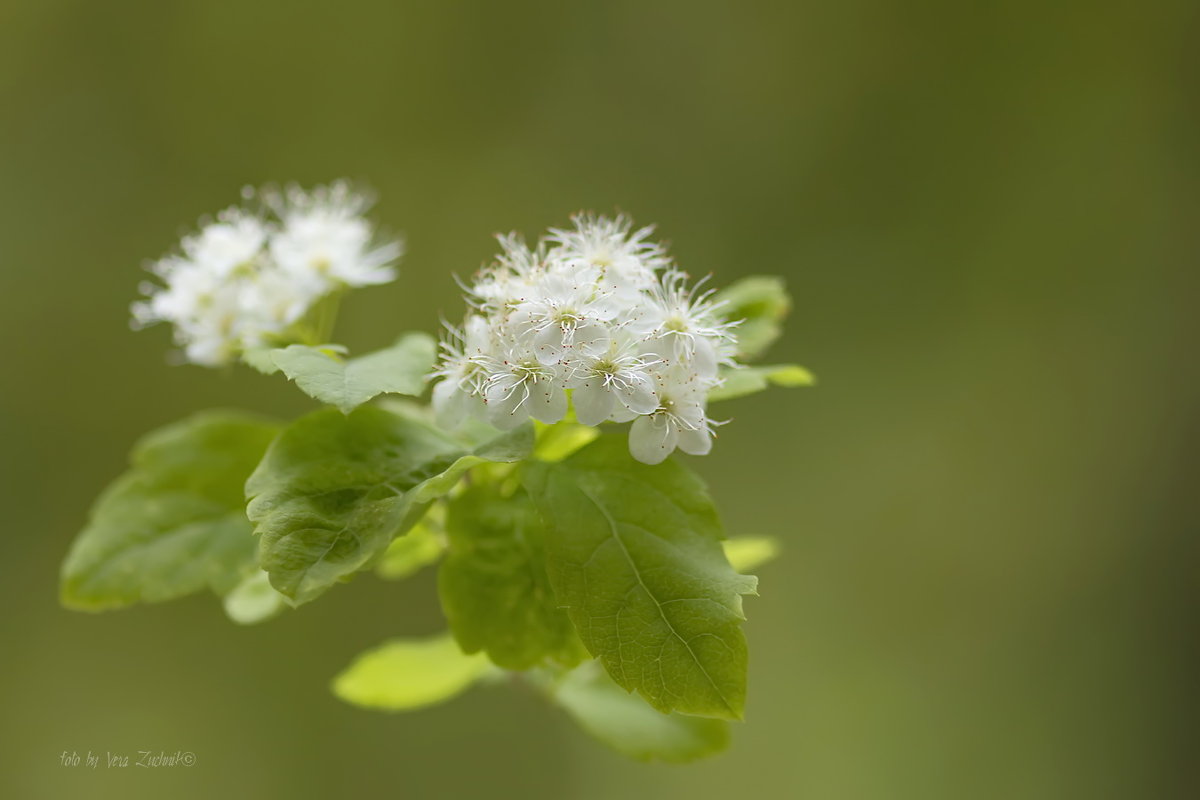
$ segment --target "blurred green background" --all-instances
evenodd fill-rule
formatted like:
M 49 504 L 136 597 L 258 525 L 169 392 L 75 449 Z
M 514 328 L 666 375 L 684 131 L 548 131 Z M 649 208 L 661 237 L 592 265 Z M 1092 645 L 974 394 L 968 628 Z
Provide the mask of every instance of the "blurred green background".
M 1196 3 L 747 2 L 123 2 L 3 0 L 0 15 L 0 482 L 6 517 L 0 571 L 0 796 L 150 798 L 391 796 L 429 798 L 1153 798 L 1190 796 L 1196 771 L 1187 708 L 1195 681 L 1196 516 L 1186 469 L 1197 444 L 1195 355 L 1200 176 L 1196 110 L 1200 17 Z M 131 334 L 126 317 L 146 260 L 163 254 L 198 217 L 235 201 L 242 184 L 344 177 L 368 182 L 381 196 L 374 216 L 409 239 L 400 282 L 350 298 L 337 337 L 359 349 L 461 313 L 452 273 L 468 274 L 495 250 L 489 234 L 514 228 L 532 235 L 583 207 L 657 223 L 684 267 L 723 284 L 749 273 L 783 273 L 798 301 L 786 335 L 771 355 L 813 367 L 822 385 L 734 401 L 713 456 L 690 460 L 711 482 L 731 533 L 778 535 L 786 548 L 748 604 L 752 667 L 748 716 L 728 755 L 686 768 L 630 763 L 600 748 L 531 694 L 481 688 L 447 706 L 405 716 L 377 715 L 338 704 L 326 683 L 357 652 L 391 635 L 440 630 L 432 573 L 395 585 L 365 577 L 261 628 L 233 627 L 210 596 L 91 617 L 57 607 L 57 568 L 94 495 L 122 469 L 127 446 L 142 432 L 212 404 L 298 415 L 311 403 L 281 379 L 166 365 L 167 330 Z M 89 771 L 59 766 L 61 751 L 193 750 L 193 768 Z

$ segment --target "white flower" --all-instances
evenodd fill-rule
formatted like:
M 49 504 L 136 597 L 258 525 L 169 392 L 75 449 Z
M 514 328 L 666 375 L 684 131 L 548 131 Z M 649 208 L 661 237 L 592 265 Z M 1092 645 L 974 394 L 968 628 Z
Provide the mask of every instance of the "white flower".
M 165 284 L 144 283 L 141 289 L 147 298 L 132 304 L 134 327 L 168 321 L 187 361 L 208 366 L 226 365 L 247 348 L 283 345 L 300 339 L 297 328 L 316 301 L 342 287 L 383 282 L 392 278 L 390 263 L 400 255 L 399 244 L 391 243 L 370 250 L 371 228 L 359 215 L 368 204 L 339 183 L 306 193 L 290 188 L 286 200 L 276 193 L 263 192 L 264 214 L 231 207 L 181 241 L 179 253 L 162 258 L 150 268 Z M 272 209 L 280 216 L 273 221 L 265 214 Z
M 661 282 L 653 288 L 651 301 L 643 304 L 630 324 L 631 330 L 645 337 L 655 352 L 663 351 L 678 362 L 690 362 L 701 375 L 714 380 L 720 363 L 730 363 L 735 341 L 732 331 L 735 324 L 723 321 L 717 314 L 718 308 L 710 299 L 713 289 L 696 295 L 704 280 L 691 287 L 687 287 L 685 274 L 674 269 L 663 274 Z
M 558 369 L 541 363 L 530 349 L 517 346 L 507 351 L 502 359 L 490 358 L 485 360 L 484 366 L 487 376 L 483 384 L 483 396 L 487 405 L 489 422 L 503 430 L 510 430 L 531 417 L 547 424 L 555 423 L 566 417 L 567 399 Z
M 484 408 L 482 400 L 484 385 L 487 375 L 484 365 L 489 359 L 492 335 L 483 317 L 473 315 L 468 317 L 461 331 L 447 324 L 447 335 L 440 344 L 442 354 L 441 365 L 430 377 L 442 379 L 433 387 L 432 404 L 436 418 L 444 427 L 455 428 L 468 417 L 481 415 Z
M 434 373 L 433 404 L 439 419 L 451 425 L 480 412 L 495 425 L 508 430 L 531 417 L 550 425 L 566 416 L 569 396 L 579 422 L 588 425 L 632 421 L 629 443 L 632 456 L 646 463 L 659 463 L 677 448 L 692 454 L 705 454 L 711 447 L 713 425 L 706 413 L 706 393 L 719 382 L 718 366 L 733 363 L 735 323 L 725 322 L 709 292 L 688 286 L 685 274 L 672 268 L 661 245 L 647 241 L 651 227 L 632 232 L 628 219 L 575 216 L 573 230 L 555 230 L 531 248 L 516 233 L 499 237 L 502 253 L 465 288 L 471 308 L 463 332 L 453 331 L 444 344 L 441 365 Z
M 371 205 L 364 196 L 351 192 L 347 184 L 340 182 L 327 187 L 319 187 L 309 194 L 292 185 L 284 195 L 268 193 L 264 199 L 277 212 L 282 224 L 270 241 L 270 256 L 286 274 L 299 281 L 316 281 L 325 291 L 341 285 L 357 287 L 387 283 L 396 278 L 392 264 L 402 255 L 402 246 L 397 240 L 372 249 L 372 226 L 361 215 Z
M 301 319 L 315 300 L 320 296 L 311 283 L 298 281 L 279 270 L 265 269 L 259 271 L 253 280 L 247 281 L 240 292 L 240 317 L 245 326 L 242 338 L 242 347 L 261 347 L 271 344 L 271 338 Z
M 572 399 L 578 421 L 593 427 L 616 416 L 649 414 L 657 410 L 660 402 L 655 392 L 656 384 L 651 369 L 662 363 L 656 359 L 648 360 L 636 352 L 638 343 L 627 335 L 623 335 L 623 343 L 611 339 L 608 349 L 572 363 L 570 376 L 566 385 L 573 390 Z
M 188 261 L 201 266 L 220 278 L 228 277 L 235 269 L 249 267 L 261 252 L 268 236 L 268 229 L 261 219 L 237 208 L 230 208 L 218 214 L 218 221 L 204 227 L 198 234 L 184 237 L 181 247 Z
M 631 425 L 629 437 L 630 452 L 638 460 L 648 464 L 656 464 L 666 459 L 676 447 L 692 455 L 706 455 L 712 448 L 712 425 L 706 416 L 704 391 L 700 386 L 659 382 L 659 407 L 647 415 L 639 416 Z
M 550 366 L 575 357 L 591 357 L 608 349 L 611 339 L 610 324 L 616 317 L 620 309 L 611 296 L 597 289 L 595 275 L 585 268 L 574 270 L 560 268 L 546 273 L 525 299 L 516 302 L 508 324 L 530 343 L 539 362 Z
M 611 290 L 618 291 L 626 289 L 639 290 L 649 288 L 655 282 L 655 272 L 670 263 L 661 244 L 645 241 L 653 231 L 653 226 L 647 226 L 631 233 L 631 221 L 622 215 L 612 219 L 584 214 L 572 216 L 574 230 L 550 229 L 548 241 L 556 245 L 550 255 L 561 261 L 578 262 L 596 269 L 601 273 L 603 284 Z

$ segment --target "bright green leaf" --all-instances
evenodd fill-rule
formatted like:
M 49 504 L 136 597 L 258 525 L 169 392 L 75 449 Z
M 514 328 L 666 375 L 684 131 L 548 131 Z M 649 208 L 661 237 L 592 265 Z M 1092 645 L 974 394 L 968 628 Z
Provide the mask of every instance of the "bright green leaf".
M 720 312 L 729 320 L 742 320 L 736 331 L 739 358 L 750 360 L 761 356 L 782 333 L 782 321 L 791 309 L 791 299 L 781 278 L 773 276 L 750 276 L 737 281 L 714 295 L 714 302 L 723 302 Z
M 246 625 L 256 624 L 272 618 L 287 608 L 287 600 L 270 585 L 268 574 L 260 569 L 256 569 L 248 575 L 231 591 L 224 597 L 224 608 L 228 617 L 236 623 Z
M 394 539 L 387 548 L 376 566 L 376 572 L 382 578 L 393 580 L 405 578 L 438 561 L 445 551 L 444 508 L 441 503 L 434 503 L 426 515 L 405 534 Z
M 230 591 L 254 563 L 254 541 L 243 508 L 242 485 L 279 429 L 277 424 L 249 414 L 216 411 L 197 415 L 149 434 L 134 447 L 130 469 L 103 493 L 93 508 L 89 523 L 75 541 L 62 568 L 61 601 L 71 608 L 94 610 L 123 607 L 138 602 L 160 602 L 209 587 L 220 595 Z
M 491 669 L 486 658 L 481 655 L 465 655 L 448 633 L 424 639 L 394 639 L 360 655 L 349 667 L 334 679 L 332 689 L 335 695 L 344 701 L 358 706 L 385 711 L 407 711 L 443 702 L 461 693 Z
M 546 575 L 543 551 L 544 525 L 524 490 L 506 497 L 492 484 L 475 484 L 447 502 L 448 553 L 439 570 L 439 592 L 443 608 L 455 637 L 466 653 L 486 651 L 496 665 L 513 670 L 525 670 L 550 658 L 571 665 L 583 657 L 572 623 L 557 602 Z
M 536 423 L 537 437 L 534 453 L 535 457 L 543 461 L 561 461 L 595 439 L 600 433 L 599 428 L 563 421 L 553 425 L 547 425 L 541 422 Z
M 756 393 L 765 390 L 771 385 L 786 387 L 810 386 L 815 384 L 815 378 L 808 370 L 796 365 L 772 365 L 768 366 L 748 366 L 722 369 L 720 376 L 724 382 L 708 392 L 708 401 L 716 401 L 730 399 Z
M 327 348 L 293 345 L 270 352 L 274 363 L 307 394 L 346 413 L 379 394 L 390 393 L 418 396 L 424 391 L 424 379 L 431 369 L 436 357 L 436 341 L 425 333 L 407 333 L 391 347 L 359 357 L 345 360 Z
M 729 723 L 723 720 L 656 711 L 642 699 L 620 688 L 593 661 L 582 665 L 568 674 L 550 690 L 551 697 L 584 729 L 601 742 L 626 755 L 644 761 L 658 760 L 675 763 L 688 762 L 723 751 L 729 744 Z
M 775 539 L 768 537 L 738 537 L 723 541 L 724 550 L 727 558 L 734 569 L 740 572 L 751 570 L 776 558 L 779 552 L 779 545 Z
M 743 619 L 741 595 L 755 592 L 756 578 L 735 573 L 721 548 L 722 531 L 716 511 L 701 480 L 676 460 L 651 467 L 632 460 L 623 437 L 603 436 L 560 464 L 531 463 L 526 470 L 527 487 L 548 522 L 547 567 L 556 596 L 566 607 L 585 645 L 623 688 L 640 692 L 652 706 L 663 712 L 677 711 L 694 715 L 736 719 L 742 717 L 745 692 L 746 648 L 740 624 Z
M 338 581 L 346 580 L 379 556 L 394 538 L 407 530 L 424 514 L 428 503 L 450 490 L 469 467 L 494 458 L 518 458 L 532 447 L 532 433 L 525 429 L 525 451 L 520 448 L 521 431 L 505 434 L 501 443 L 489 442 L 469 454 L 457 440 L 430 425 L 369 405 L 344 415 L 326 408 L 299 419 L 281 433 L 246 484 L 247 512 L 260 537 L 260 564 L 271 575 L 271 584 L 296 604 L 310 601 Z

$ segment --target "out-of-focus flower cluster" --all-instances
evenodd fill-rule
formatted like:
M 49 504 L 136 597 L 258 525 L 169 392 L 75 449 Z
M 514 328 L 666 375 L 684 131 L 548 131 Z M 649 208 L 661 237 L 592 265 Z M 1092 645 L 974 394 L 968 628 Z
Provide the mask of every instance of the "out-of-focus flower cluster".
M 530 418 L 553 424 L 568 414 L 568 393 L 579 422 L 593 427 L 607 421 L 631 421 L 629 450 L 640 462 L 659 463 L 676 448 L 697 455 L 709 452 L 714 428 L 706 409 L 706 393 L 720 383 L 719 366 L 732 364 L 736 349 L 735 322 L 725 321 L 710 295 L 674 266 L 661 245 L 648 240 L 653 228 L 632 229 L 628 219 L 578 215 L 571 230 L 553 229 L 532 249 L 517 235 L 500 236 L 501 253 L 493 264 L 481 270 L 467 289 L 468 315 L 445 339 L 433 394 L 434 409 L 443 425 L 453 427 L 472 414 L 506 430 Z
M 165 321 L 173 325 L 175 338 L 187 361 L 208 366 L 226 365 L 246 349 L 286 344 L 303 338 L 299 330 L 307 314 L 321 300 L 346 288 L 386 283 L 395 278 L 394 265 L 403 252 L 399 241 L 377 242 L 372 225 L 362 216 L 371 203 L 342 181 L 307 192 L 293 185 L 285 190 L 245 191 L 245 196 L 256 208 L 230 207 L 195 232 L 183 238 L 179 252 L 160 259 L 150 267 L 164 285 L 147 282 L 140 287 L 147 298 L 132 305 L 134 327 Z

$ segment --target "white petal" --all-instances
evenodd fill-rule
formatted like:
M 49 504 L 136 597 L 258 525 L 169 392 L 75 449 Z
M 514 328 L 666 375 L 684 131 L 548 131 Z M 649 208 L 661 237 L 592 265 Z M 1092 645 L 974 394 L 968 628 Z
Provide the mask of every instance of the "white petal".
M 630 427 L 629 448 L 631 455 L 638 461 L 648 464 L 657 464 L 666 459 L 675 448 L 678 437 L 676 428 L 659 415 L 640 416 Z
M 556 325 L 552 325 L 539 332 L 533 337 L 532 344 L 537 360 L 544 365 L 550 365 L 558 363 L 561 359 L 563 354 L 563 337 L 562 330 Z
M 509 391 L 499 386 L 489 389 L 486 394 L 487 404 L 487 417 L 494 426 L 502 430 L 509 430 L 518 426 L 529 417 L 529 401 L 525 399 L 525 391 L 523 386 L 519 385 Z
M 580 423 L 590 426 L 596 426 L 607 419 L 612 411 L 614 403 L 613 394 L 603 384 L 602 379 L 594 379 L 583 383 L 574 390 L 572 396 L 577 419 Z
M 626 386 L 617 390 L 619 401 L 630 410 L 638 414 L 650 414 L 659 407 L 659 399 L 654 391 L 654 382 L 647 376 L 640 375 L 630 378 Z
M 620 423 L 629 421 L 634 419 L 639 415 L 629 409 L 621 403 L 618 402 L 613 404 L 609 419 L 611 421 Z
M 567 410 L 567 398 L 564 389 L 555 382 L 547 381 L 540 381 L 530 386 L 530 397 L 526 404 L 529 408 L 529 415 L 545 424 L 553 424 L 563 419 Z
M 678 437 L 678 448 L 686 453 L 699 456 L 708 454 L 712 446 L 712 438 L 708 431 L 703 428 L 692 430 L 680 429 Z
M 596 358 L 608 352 L 612 339 L 607 326 L 597 323 L 587 323 L 579 326 L 575 330 L 571 345 L 575 356 L 583 358 Z
M 467 415 L 468 405 L 464 401 L 469 399 L 465 392 L 461 391 L 454 380 L 444 379 L 434 386 L 431 401 L 438 423 L 446 428 L 453 429 L 458 427 Z
M 718 363 L 718 355 L 714 343 L 708 338 L 701 336 L 694 339 L 693 356 L 694 360 L 693 367 L 701 376 L 710 377 L 717 375 Z

